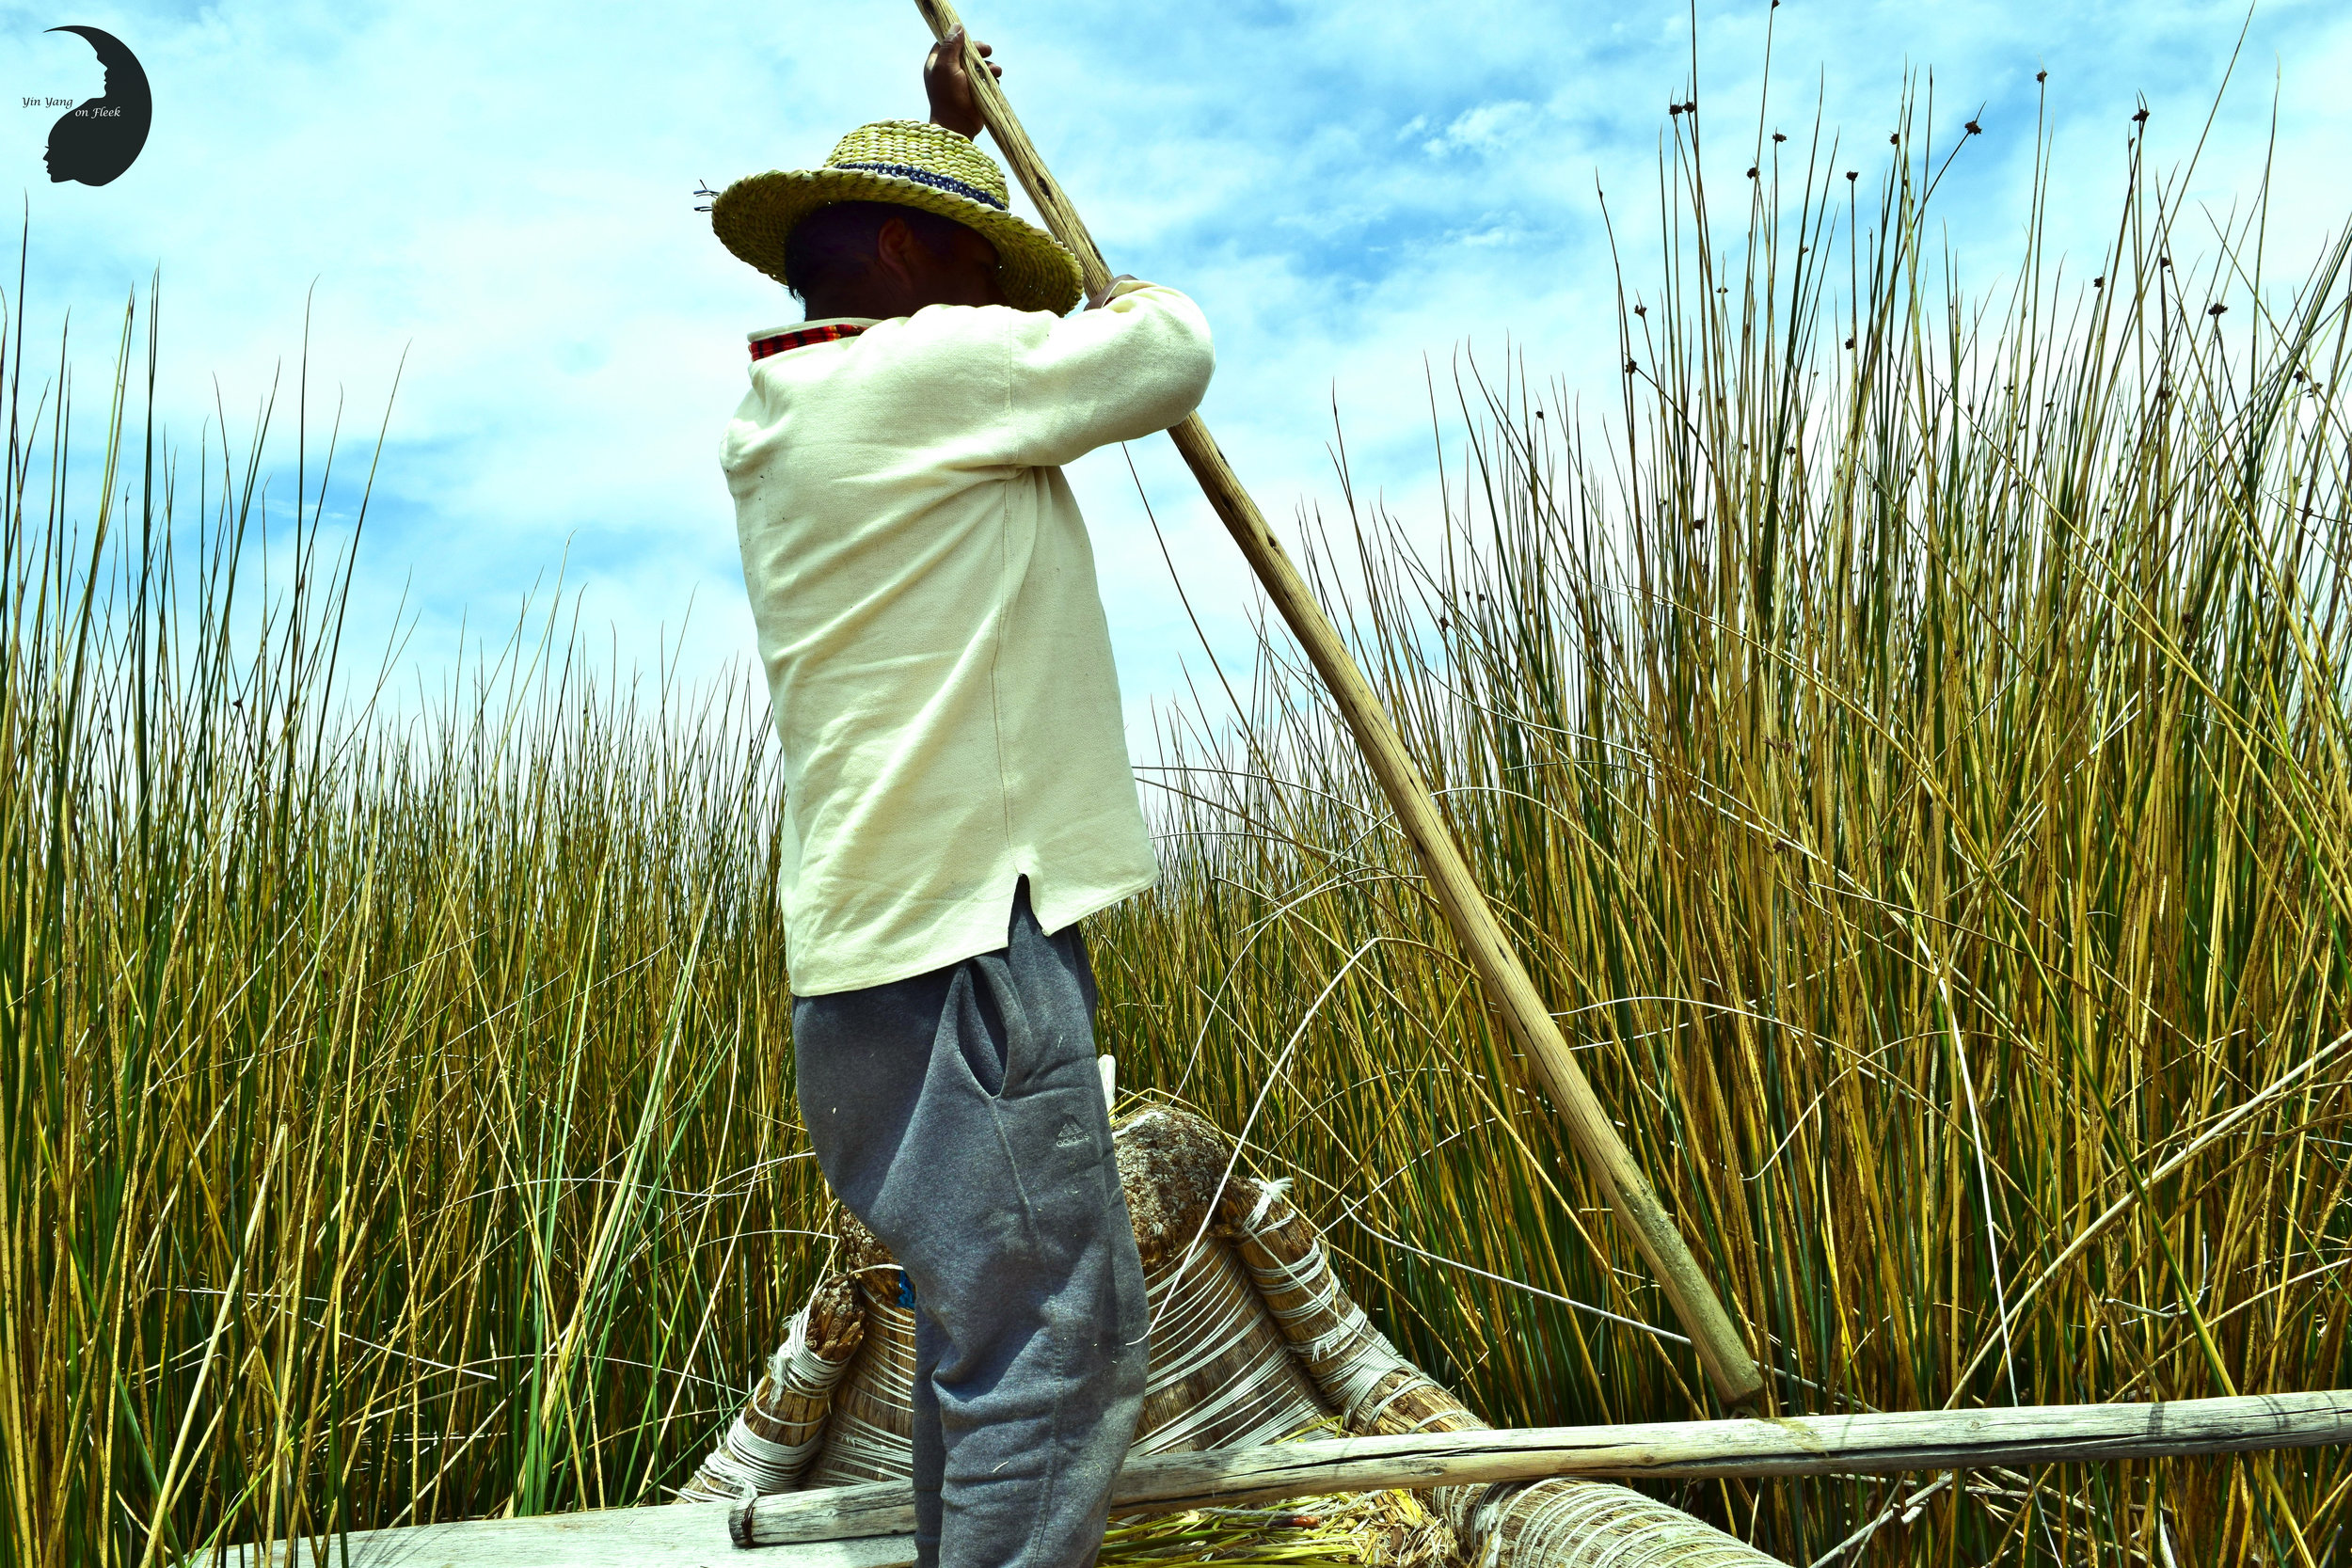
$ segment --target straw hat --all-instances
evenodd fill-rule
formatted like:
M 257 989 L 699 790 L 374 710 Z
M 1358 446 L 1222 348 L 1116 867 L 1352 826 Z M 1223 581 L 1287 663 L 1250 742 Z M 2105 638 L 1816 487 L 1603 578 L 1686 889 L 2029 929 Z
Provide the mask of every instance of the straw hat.
M 882 201 L 921 209 L 959 222 L 991 241 L 999 256 L 1004 294 L 1013 308 L 1066 313 L 1082 293 L 1078 261 L 1059 242 L 1008 211 L 1006 177 L 994 160 L 956 131 L 920 120 L 884 120 L 859 127 L 841 139 L 820 169 L 792 171 L 773 170 L 735 181 L 711 202 L 713 230 L 732 253 L 780 283 L 787 283 L 785 245 L 795 224 L 821 206 L 850 200 Z

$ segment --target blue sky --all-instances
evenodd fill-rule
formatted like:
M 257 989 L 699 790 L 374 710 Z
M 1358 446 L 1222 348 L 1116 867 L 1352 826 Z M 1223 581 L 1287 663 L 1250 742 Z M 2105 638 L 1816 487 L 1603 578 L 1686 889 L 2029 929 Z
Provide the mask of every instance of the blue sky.
M 379 648 L 405 603 L 412 670 L 432 681 L 455 657 L 459 625 L 500 626 L 563 567 L 594 641 L 649 669 L 670 645 L 691 675 L 747 661 L 753 640 L 716 445 L 745 384 L 744 332 L 796 318 L 791 299 L 713 240 L 695 186 L 815 162 L 859 121 L 925 113 L 917 71 L 928 38 L 912 6 L 877 0 L 738 7 L 256 3 L 0 7 L 0 152 L 30 210 L 27 376 L 47 373 L 69 309 L 84 442 L 92 449 L 124 298 L 162 268 L 161 411 L 188 477 L 217 395 L 240 451 L 280 366 L 274 499 L 291 500 L 294 385 L 308 294 L 313 450 L 342 397 L 343 438 L 329 515 L 354 504 L 397 367 L 401 377 L 360 554 L 355 637 Z M 1633 234 L 1653 207 L 1667 104 L 1690 87 L 1693 18 L 1687 6 L 1456 0 L 1445 5 L 974 3 L 974 30 L 995 44 L 1012 100 L 1115 266 L 1193 293 L 1217 333 L 1218 372 L 1202 412 L 1278 529 L 1337 494 L 1327 449 L 1336 398 L 1359 486 L 1425 527 L 1436 476 L 1423 364 L 1523 353 L 1528 374 L 1606 408 L 1617 391 L 1613 291 L 1595 186 Z M 1807 137 L 1816 108 L 1874 182 L 1907 72 L 1933 80 L 1939 142 L 1973 114 L 1984 125 L 1939 198 L 1957 254 L 1990 287 L 2018 239 L 2041 69 L 2048 71 L 2059 239 L 2087 252 L 2112 211 L 2130 116 L 2144 95 L 2157 166 L 2187 156 L 2246 12 L 2234 4 L 1787 0 L 1705 1 L 1696 13 L 1698 84 L 1717 186 L 1736 190 L 1760 124 Z M 2278 104 L 2273 253 L 2296 271 L 2350 207 L 2342 172 L 2352 137 L 2352 7 L 2274 0 L 2261 8 L 2190 195 L 2222 211 L 2250 196 Z M 1149 712 L 1201 657 L 1119 449 L 1108 449 L 1071 470 L 1093 531 L 1137 753 L 1149 750 Z M 103 26 L 141 56 L 154 90 L 154 133 L 136 165 L 110 186 L 50 185 L 40 158 L 53 110 L 20 107 L 21 95 L 94 96 L 100 68 L 60 22 Z M 1227 659 L 1248 647 L 1248 577 L 1164 440 L 1130 449 L 1193 601 Z

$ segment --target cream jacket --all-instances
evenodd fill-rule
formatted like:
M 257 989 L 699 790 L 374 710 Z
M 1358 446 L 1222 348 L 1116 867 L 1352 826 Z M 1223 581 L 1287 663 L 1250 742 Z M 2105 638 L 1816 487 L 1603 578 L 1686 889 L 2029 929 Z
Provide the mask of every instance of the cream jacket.
M 1017 878 L 1027 875 L 1033 910 L 1048 933 L 1149 886 L 1158 875 L 1125 746 L 1119 688 L 1087 530 L 1059 466 L 1094 448 L 1167 429 L 1196 407 L 1214 368 L 1210 333 L 1196 305 L 1165 286 L 1129 285 L 1107 306 L 1066 318 L 1003 308 L 928 307 L 910 317 L 873 322 L 860 337 L 786 349 L 758 359 L 720 446 L 787 774 L 782 879 L 791 990 L 808 996 L 880 985 L 1003 946 Z

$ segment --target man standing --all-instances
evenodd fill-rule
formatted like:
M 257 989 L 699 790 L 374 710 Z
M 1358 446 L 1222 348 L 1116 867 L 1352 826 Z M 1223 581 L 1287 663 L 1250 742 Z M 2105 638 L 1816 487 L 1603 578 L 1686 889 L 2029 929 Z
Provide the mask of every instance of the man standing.
M 1214 367 L 1206 322 L 1181 293 L 1122 277 L 1076 317 L 1080 271 L 1065 248 L 1008 211 L 1003 171 L 971 141 L 981 128 L 958 35 L 925 61 L 931 120 L 869 123 L 844 137 L 821 169 L 749 176 L 714 199 L 713 230 L 732 252 L 799 294 L 805 321 L 752 334 L 750 386 L 721 443 L 787 782 L 781 860 L 800 1102 L 819 1164 L 836 1194 L 899 1259 L 917 1303 L 913 1455 L 919 1568 L 1087 1568 L 1100 1545 L 1112 1481 L 1139 1416 L 1147 1356 L 1142 1275 L 1117 1176 L 1093 1040 L 1094 980 L 1076 921 L 1152 884 L 1158 874 L 1125 751 L 1118 686 L 1087 532 L 1059 466 L 1093 448 L 1166 429 L 1197 405 Z

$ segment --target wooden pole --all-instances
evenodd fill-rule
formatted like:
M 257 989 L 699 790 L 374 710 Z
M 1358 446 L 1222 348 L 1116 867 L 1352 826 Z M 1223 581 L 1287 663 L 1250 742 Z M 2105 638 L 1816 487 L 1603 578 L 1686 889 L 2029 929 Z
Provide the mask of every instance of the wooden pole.
M 2077 1405 L 1409 1434 L 1295 1442 L 1130 1459 L 1114 1483 L 1113 1513 L 1165 1513 L 1343 1492 L 1519 1481 L 1557 1477 L 1685 1479 L 1910 1471 L 2097 1461 L 2338 1445 L 2352 1439 L 2352 1389 L 2312 1393 L 2205 1399 L 2145 1404 Z M 761 1496 L 731 1511 L 730 1531 L 739 1545 L 768 1545 L 900 1533 L 913 1529 L 912 1496 L 903 1482 Z
M 1745 1345 L 1660 1198 L 1627 1149 L 1479 888 L 1391 719 L 1197 413 L 1169 430 L 1176 446 L 1324 681 L 1385 791 L 1464 952 L 1565 1117 L 1570 1140 L 1647 1260 L 1720 1398 L 1737 1407 L 1760 1394 L 1763 1381 Z M 966 33 L 966 68 L 984 123 L 1052 231 L 1078 258 L 1090 296 L 1106 287 L 1113 275 L 1073 208 L 1049 172 Z M 948 0 L 914 0 L 935 37 L 945 41 L 961 24 Z

